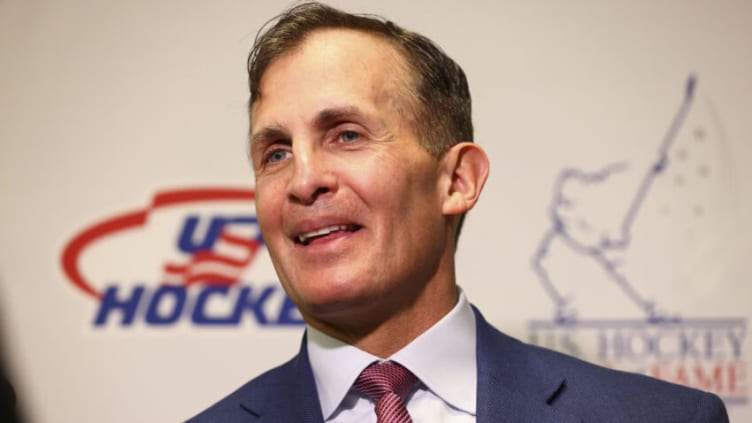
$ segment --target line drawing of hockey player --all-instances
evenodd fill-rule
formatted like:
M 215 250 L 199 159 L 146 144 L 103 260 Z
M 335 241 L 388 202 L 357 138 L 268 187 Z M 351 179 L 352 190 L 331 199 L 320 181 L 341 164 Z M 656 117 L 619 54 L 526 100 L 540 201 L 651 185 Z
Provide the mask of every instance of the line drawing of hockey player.
M 669 161 L 669 151 L 692 105 L 696 84 L 695 75 L 690 75 L 686 82 L 683 98 L 676 114 L 660 144 L 656 160 L 650 164 L 616 229 L 610 230 L 599 225 L 598 219 L 593 216 L 583 215 L 582 205 L 575 194 L 579 191 L 587 191 L 598 185 L 609 183 L 609 178 L 628 167 L 625 163 L 610 164 L 597 171 L 589 172 L 574 168 L 566 168 L 559 173 L 555 182 L 553 200 L 549 208 L 550 226 L 539 243 L 532 260 L 532 266 L 546 292 L 555 304 L 555 321 L 563 323 L 577 320 L 577 311 L 571 303 L 574 298 L 563 295 L 545 265 L 545 259 L 549 257 L 552 243 L 558 241 L 572 251 L 593 261 L 604 271 L 610 281 L 617 285 L 630 301 L 639 307 L 646 315 L 649 322 L 656 322 L 679 319 L 675 317 L 669 317 L 655 309 L 657 304 L 640 294 L 620 270 L 620 261 L 608 257 L 610 252 L 627 250 L 630 245 L 633 225 L 638 213 L 654 182 L 665 170 Z

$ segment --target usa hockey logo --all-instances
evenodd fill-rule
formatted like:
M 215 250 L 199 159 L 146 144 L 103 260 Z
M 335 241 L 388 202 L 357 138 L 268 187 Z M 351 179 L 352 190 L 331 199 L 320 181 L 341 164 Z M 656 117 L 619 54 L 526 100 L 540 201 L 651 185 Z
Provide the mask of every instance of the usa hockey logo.
M 268 259 L 253 207 L 254 191 L 249 189 L 224 188 L 189 188 L 157 192 L 147 207 L 116 215 L 93 224 L 74 236 L 64 248 L 61 261 L 63 271 L 72 284 L 96 303 L 93 319 L 94 326 L 121 325 L 169 326 L 183 324 L 206 326 L 235 326 L 249 322 L 265 326 L 303 324 L 302 320 L 295 307 L 279 286 Z
M 745 349 L 747 323 L 745 318 L 706 316 L 689 316 L 686 310 L 671 308 L 682 301 L 670 301 L 682 295 L 682 290 L 662 288 L 661 280 L 670 279 L 680 288 L 685 280 L 676 280 L 679 268 L 693 265 L 687 258 L 695 245 L 705 248 L 720 236 L 716 223 L 724 217 L 720 204 L 732 194 L 723 192 L 723 180 L 713 183 L 711 175 L 727 163 L 729 158 L 717 152 L 724 147 L 715 113 L 695 106 L 697 80 L 690 76 L 678 109 L 655 153 L 647 152 L 640 165 L 624 162 L 607 165 L 595 170 L 572 168 L 561 170 L 555 184 L 548 214 L 551 224 L 543 233 L 531 260 L 532 269 L 551 302 L 554 310 L 552 318 L 529 321 L 529 336 L 532 343 L 558 350 L 610 367 L 647 374 L 655 377 L 717 393 L 728 405 L 747 404 L 749 395 Z M 696 272 L 686 271 L 686 279 Z

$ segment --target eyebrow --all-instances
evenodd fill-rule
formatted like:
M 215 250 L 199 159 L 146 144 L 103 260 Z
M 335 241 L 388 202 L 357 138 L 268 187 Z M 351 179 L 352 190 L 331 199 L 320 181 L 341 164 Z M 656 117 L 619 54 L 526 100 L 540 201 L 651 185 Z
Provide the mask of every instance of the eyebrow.
M 333 107 L 324 109 L 317 113 L 312 122 L 315 127 L 320 128 L 326 128 L 340 122 L 355 119 L 368 122 L 377 123 L 379 127 L 383 127 L 384 123 L 379 119 L 375 119 L 367 115 L 359 108 L 355 106 L 344 106 L 340 107 Z M 251 136 L 251 148 L 268 140 L 281 139 L 285 139 L 289 137 L 288 133 L 280 123 L 274 123 L 261 129 L 256 133 Z
M 256 145 L 266 140 L 284 138 L 288 136 L 286 132 L 282 129 L 282 125 L 274 124 L 264 128 L 260 130 L 256 133 L 252 135 L 251 140 L 251 146 Z
M 324 109 L 317 114 L 313 121 L 314 125 L 317 127 L 326 127 L 343 120 L 348 120 L 354 117 L 358 117 L 362 119 L 370 120 L 366 116 L 360 109 L 355 106 L 345 106 L 343 107 L 336 107 Z

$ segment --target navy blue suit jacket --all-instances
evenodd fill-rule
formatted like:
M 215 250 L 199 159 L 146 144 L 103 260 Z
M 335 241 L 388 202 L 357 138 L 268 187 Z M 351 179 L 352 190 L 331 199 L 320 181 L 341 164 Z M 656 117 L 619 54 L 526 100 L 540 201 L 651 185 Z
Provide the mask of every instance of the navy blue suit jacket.
M 480 313 L 474 309 L 476 315 L 478 380 L 477 393 L 477 423 L 511 422 L 558 422 L 669 423 L 673 422 L 714 423 L 728 422 L 725 406 L 717 396 L 644 376 L 602 368 L 556 352 L 525 344 L 502 333 L 487 323 Z M 304 338 L 300 353 L 288 362 L 259 376 L 189 421 L 191 423 L 324 423 Z

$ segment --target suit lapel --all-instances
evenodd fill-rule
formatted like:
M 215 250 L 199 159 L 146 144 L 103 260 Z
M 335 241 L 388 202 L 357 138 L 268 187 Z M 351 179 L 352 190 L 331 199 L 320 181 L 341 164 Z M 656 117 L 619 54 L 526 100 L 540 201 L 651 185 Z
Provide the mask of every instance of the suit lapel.
M 528 346 L 503 334 L 488 324 L 478 310 L 473 307 L 476 319 L 478 380 L 477 397 L 477 423 L 514 422 L 535 422 L 578 423 L 583 420 L 549 405 L 555 396 L 566 388 L 564 376 L 556 374 L 547 374 L 541 371 L 542 368 L 528 352 Z
M 266 423 L 292 422 L 311 423 L 323 423 L 323 419 L 315 383 L 306 348 L 306 336 L 304 335 L 299 353 L 295 358 L 279 369 L 270 382 L 260 385 L 254 392 L 250 392 L 241 403 L 241 407 L 249 413 L 249 422 Z
M 545 363 L 540 363 L 530 352 L 530 347 L 501 333 L 487 323 L 477 309 L 473 308 L 476 320 L 478 380 L 477 393 L 477 423 L 518 422 L 553 423 L 582 423 L 581 419 L 550 405 L 558 394 L 567 389 L 563 375 L 553 373 Z M 265 423 L 293 422 L 310 423 L 324 423 L 306 347 L 306 337 L 304 336 L 299 354 L 292 360 L 267 376 L 263 383 L 251 385 L 242 395 L 241 407 L 248 413 L 248 422 Z
M 491 375 L 479 379 L 477 423 L 518 422 L 553 423 L 582 423 L 580 418 L 558 410 L 547 404 L 542 397 L 538 399 L 529 397 L 500 385 L 500 381 L 496 380 Z M 481 391 L 481 383 L 486 386 Z

